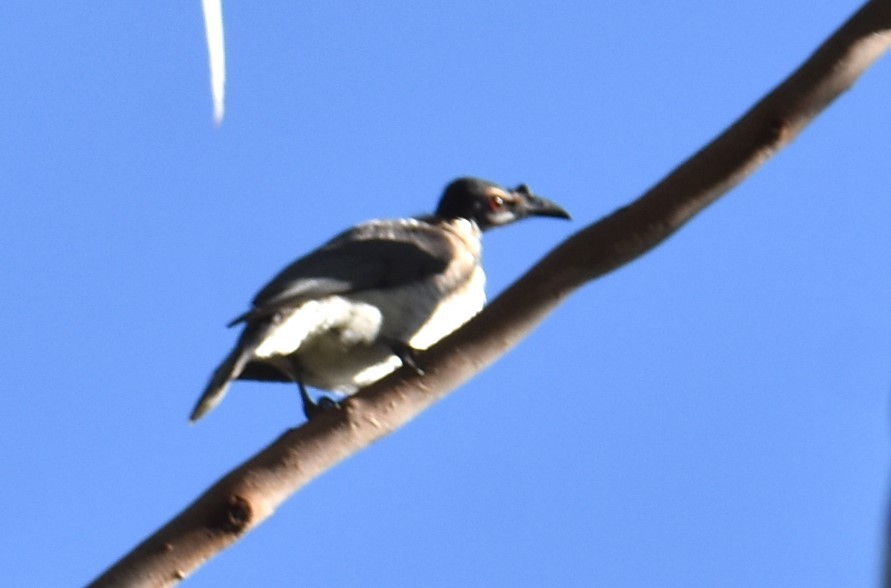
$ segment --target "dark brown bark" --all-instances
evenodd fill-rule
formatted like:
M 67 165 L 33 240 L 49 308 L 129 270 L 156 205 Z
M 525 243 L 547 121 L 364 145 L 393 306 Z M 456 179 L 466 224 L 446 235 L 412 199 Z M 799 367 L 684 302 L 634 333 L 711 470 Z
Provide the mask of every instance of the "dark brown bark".
M 422 377 L 405 368 L 345 401 L 342 411 L 333 411 L 288 432 L 213 485 L 208 491 L 98 578 L 93 586 L 162 586 L 175 584 L 274 512 L 284 500 L 321 473 L 400 426 L 497 359 L 531 331 L 555 307 L 580 286 L 627 263 L 658 245 L 697 213 L 732 188 L 798 135 L 802 128 L 854 82 L 891 45 L 891 0 L 871 0 L 827 40 L 802 66 L 724 132 L 637 200 L 572 236 L 544 258 L 467 325 L 418 358 L 428 373 Z

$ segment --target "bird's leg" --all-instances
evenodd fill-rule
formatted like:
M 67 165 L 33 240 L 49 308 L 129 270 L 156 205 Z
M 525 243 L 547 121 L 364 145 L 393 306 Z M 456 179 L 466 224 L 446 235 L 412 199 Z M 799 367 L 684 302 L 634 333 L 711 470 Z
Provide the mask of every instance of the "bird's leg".
M 339 409 L 340 405 L 330 397 L 321 394 L 317 402 L 309 395 L 300 373 L 302 371 L 299 366 L 293 361 L 287 361 L 277 362 L 276 367 L 286 375 L 290 379 L 298 385 L 304 415 L 308 421 L 324 412 L 334 409 Z
M 407 366 L 420 376 L 424 376 L 425 372 L 420 366 L 417 361 L 417 355 L 418 351 L 405 342 L 397 341 L 390 341 L 390 350 L 400 359 L 403 365 Z

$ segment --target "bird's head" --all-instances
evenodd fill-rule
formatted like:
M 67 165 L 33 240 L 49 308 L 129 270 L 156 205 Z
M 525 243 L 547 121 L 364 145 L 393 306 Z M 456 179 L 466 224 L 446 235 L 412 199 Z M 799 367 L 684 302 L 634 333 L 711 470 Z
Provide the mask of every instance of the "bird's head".
M 505 225 L 530 216 L 542 216 L 569 219 L 570 215 L 558 205 L 534 194 L 527 185 L 522 184 L 513 189 L 507 189 L 488 181 L 476 178 L 466 177 L 452 181 L 446 188 L 435 213 L 437 217 L 446 219 L 463 218 L 475 221 L 482 230 Z

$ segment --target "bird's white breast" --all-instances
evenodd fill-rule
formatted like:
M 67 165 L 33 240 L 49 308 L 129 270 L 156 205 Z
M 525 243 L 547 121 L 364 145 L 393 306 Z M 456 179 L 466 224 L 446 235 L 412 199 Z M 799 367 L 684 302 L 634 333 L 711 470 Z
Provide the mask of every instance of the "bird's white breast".
M 486 301 L 485 288 L 485 275 L 481 267 L 477 266 L 468 282 L 462 287 L 441 300 L 428 320 L 409 340 L 409 344 L 415 349 L 426 349 L 457 329 L 478 313 L 484 306 Z

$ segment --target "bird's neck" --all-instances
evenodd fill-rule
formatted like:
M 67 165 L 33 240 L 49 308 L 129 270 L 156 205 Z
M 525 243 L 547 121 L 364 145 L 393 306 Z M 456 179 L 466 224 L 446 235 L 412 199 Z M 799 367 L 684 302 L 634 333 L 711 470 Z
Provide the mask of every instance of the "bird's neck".
M 475 220 L 463 218 L 453 218 L 451 219 L 441 219 L 437 222 L 441 227 L 454 235 L 463 242 L 468 251 L 471 251 L 477 257 L 479 256 L 482 232 Z

